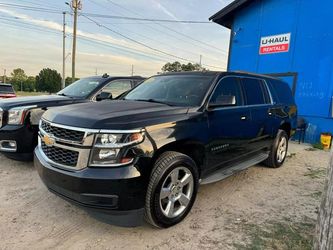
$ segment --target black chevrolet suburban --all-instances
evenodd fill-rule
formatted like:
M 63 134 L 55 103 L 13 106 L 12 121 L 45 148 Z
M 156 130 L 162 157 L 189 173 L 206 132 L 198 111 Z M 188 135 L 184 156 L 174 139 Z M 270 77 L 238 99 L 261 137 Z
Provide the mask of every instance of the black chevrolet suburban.
M 169 227 L 183 220 L 189 212 L 195 200 L 199 184 L 207 184 L 221 180 L 237 172 L 261 162 L 272 168 L 278 168 L 284 163 L 288 148 L 288 141 L 296 127 L 297 109 L 289 86 L 281 80 L 261 75 L 233 72 L 190 72 L 188 73 L 171 73 L 151 77 L 116 101 L 73 105 L 49 110 L 44 113 L 40 125 L 39 143 L 35 150 L 35 165 L 41 178 L 50 191 L 72 202 L 85 208 L 94 215 L 109 219 L 114 224 L 131 226 L 138 225 L 144 217 L 152 225 L 163 228 Z
M 136 86 L 145 79 L 138 77 L 111 77 L 106 75 L 89 77 L 79 80 L 63 89 L 55 95 L 35 96 L 13 98 L 0 101 L 0 152 L 10 158 L 18 160 L 33 160 L 33 151 L 37 144 L 38 132 L 38 127 L 41 116 L 47 108 L 77 103 L 103 100 L 118 96 Z

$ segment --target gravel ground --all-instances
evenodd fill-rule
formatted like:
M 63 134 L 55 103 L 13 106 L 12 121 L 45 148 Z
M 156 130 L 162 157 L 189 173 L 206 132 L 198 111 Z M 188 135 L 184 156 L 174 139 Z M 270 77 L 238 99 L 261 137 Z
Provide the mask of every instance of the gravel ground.
M 103 223 L 92 218 L 82 210 L 57 197 L 46 189 L 40 180 L 32 164 L 12 161 L 0 155 L 0 249 L 47 249 L 51 248 L 64 249 L 191 249 L 233 249 L 252 245 L 253 231 L 244 230 L 244 226 L 251 225 L 262 227 L 269 221 L 287 221 L 291 223 L 296 223 L 315 220 L 317 216 L 317 208 L 320 202 L 320 195 L 324 181 L 330 153 L 318 150 L 308 150 L 309 146 L 299 145 L 292 143 L 290 147 L 290 155 L 282 168 L 276 169 L 271 169 L 260 166 L 256 166 L 217 183 L 200 187 L 198 196 L 192 211 L 184 221 L 175 227 L 163 230 L 153 228 L 146 224 L 136 228 L 122 228 Z M 283 245 L 276 247 L 283 249 Z

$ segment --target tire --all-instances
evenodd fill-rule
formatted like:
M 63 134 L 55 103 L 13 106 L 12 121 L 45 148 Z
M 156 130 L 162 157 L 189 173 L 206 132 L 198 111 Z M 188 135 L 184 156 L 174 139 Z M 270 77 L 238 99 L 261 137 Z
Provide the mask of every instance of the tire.
M 265 165 L 272 168 L 278 168 L 282 166 L 286 158 L 288 150 L 288 144 L 289 138 L 287 134 L 284 130 L 279 130 L 270 151 L 269 156 L 264 162 Z M 281 145 L 284 143 L 284 146 Z M 281 152 L 284 151 L 284 153 Z
M 187 215 L 190 211 L 196 198 L 199 182 L 199 177 L 197 168 L 195 162 L 188 156 L 177 152 L 169 151 L 160 155 L 156 161 L 150 177 L 150 179 L 146 195 L 145 208 L 145 217 L 147 222 L 156 227 L 163 228 L 167 228 L 181 222 Z

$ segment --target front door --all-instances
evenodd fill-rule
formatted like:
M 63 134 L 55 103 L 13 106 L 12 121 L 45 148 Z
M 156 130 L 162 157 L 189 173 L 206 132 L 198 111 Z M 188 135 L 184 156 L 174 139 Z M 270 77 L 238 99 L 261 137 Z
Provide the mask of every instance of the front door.
M 240 82 L 238 77 L 228 76 L 221 79 L 217 85 L 209 101 L 209 107 L 207 112 L 208 118 L 210 139 L 206 149 L 207 155 L 207 160 L 209 171 L 213 171 L 244 155 L 247 151 L 247 132 L 250 119 L 250 111 L 244 104 L 244 100 Z M 222 99 L 231 99 L 228 97 L 235 97 L 235 102 L 231 105 L 222 106 L 224 105 L 214 107 L 213 105 Z

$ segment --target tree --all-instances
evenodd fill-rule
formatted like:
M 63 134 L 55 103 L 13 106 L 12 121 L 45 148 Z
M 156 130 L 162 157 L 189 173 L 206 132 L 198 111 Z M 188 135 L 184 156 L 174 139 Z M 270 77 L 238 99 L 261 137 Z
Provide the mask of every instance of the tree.
M 182 71 L 181 68 L 182 66 L 180 62 L 177 61 L 172 63 L 167 63 L 163 66 L 161 70 L 164 72 L 178 72 Z
M 66 77 L 65 81 L 65 85 L 66 87 L 72 84 L 73 83 L 72 78 L 73 77 Z M 79 80 L 79 78 L 75 78 L 75 81 Z
M 31 92 L 35 91 L 36 87 L 36 78 L 32 76 L 29 76 L 25 82 L 24 82 L 23 86 L 23 90 L 26 91 Z
M 198 64 L 197 63 L 193 64 L 192 63 L 182 64 L 180 62 L 176 61 L 172 63 L 167 63 L 163 66 L 161 70 L 164 72 L 173 72 L 190 71 L 202 71 L 206 70 L 206 69 L 202 67 Z
M 328 177 L 326 181 L 325 188 L 321 205 L 319 209 L 318 220 L 316 228 L 316 235 L 314 247 L 315 250 L 324 250 L 333 249 L 333 155 L 331 158 L 328 174 Z
M 23 87 L 23 83 L 27 80 L 27 76 L 24 71 L 23 69 L 19 68 L 16 69 L 15 68 L 11 74 L 11 82 L 15 90 L 21 90 L 21 84 Z
M 36 76 L 36 90 L 38 91 L 45 92 L 54 93 L 60 90 L 61 88 L 61 80 L 62 80 L 61 76 L 56 70 L 52 70 L 52 69 L 47 68 L 41 70 L 38 76 Z
M 193 63 L 190 63 L 186 64 L 182 64 L 182 71 L 200 71 L 205 70 L 205 69 L 201 67 L 198 63 L 192 64 Z

